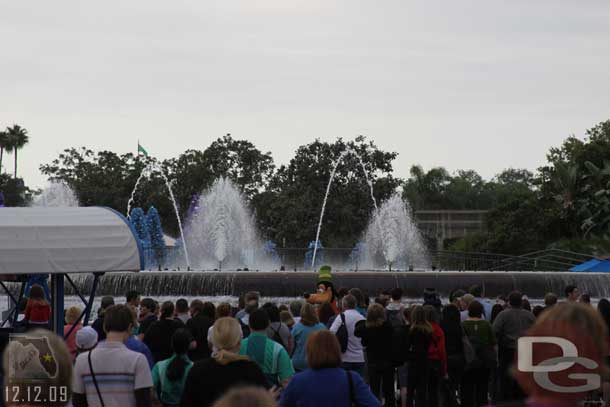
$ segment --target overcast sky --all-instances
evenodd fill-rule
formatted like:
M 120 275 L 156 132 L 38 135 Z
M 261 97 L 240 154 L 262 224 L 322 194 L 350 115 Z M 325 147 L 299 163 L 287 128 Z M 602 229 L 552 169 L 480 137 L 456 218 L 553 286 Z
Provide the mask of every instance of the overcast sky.
M 486 178 L 510 166 L 534 169 L 544 162 L 546 151 L 571 134 L 582 136 L 585 130 L 610 116 L 610 2 L 581 0 L 339 1 L 328 0 L 162 1 L 0 1 L 0 127 L 17 123 L 29 129 L 31 142 L 20 155 L 21 171 L 28 183 L 39 187 L 46 183 L 37 166 L 52 160 L 63 148 L 78 146 L 134 153 L 138 139 L 156 158 L 170 158 L 189 148 L 204 149 L 213 140 L 228 132 L 273 153 L 276 163 L 286 163 L 298 146 L 319 139 L 351 138 L 364 133 L 382 148 L 400 153 L 394 167 L 398 176 L 407 176 L 411 164 L 478 170 Z

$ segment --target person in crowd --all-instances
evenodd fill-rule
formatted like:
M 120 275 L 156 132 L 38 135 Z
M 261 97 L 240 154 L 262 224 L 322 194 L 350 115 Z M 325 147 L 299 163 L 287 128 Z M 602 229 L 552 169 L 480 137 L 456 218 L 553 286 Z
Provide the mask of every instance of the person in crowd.
M 96 330 L 89 326 L 85 326 L 76 333 L 75 338 L 75 343 L 77 352 L 77 356 L 81 353 L 90 351 L 97 346 L 98 340 L 98 334 Z
M 139 325 L 138 334 L 138 339 L 142 341 L 145 335 L 152 324 L 157 321 L 157 317 L 156 313 L 157 305 L 154 299 L 150 298 L 144 298 L 140 303 Z
M 356 311 L 357 301 L 353 295 L 349 294 L 342 299 L 342 308 L 343 312 L 334 321 L 330 328 L 331 333 L 336 334 L 341 325 L 345 324 L 348 338 L 346 351 L 342 355 L 343 362 L 342 366 L 344 369 L 354 371 L 363 376 L 365 363 L 363 346 L 360 338 L 355 336 L 355 326 L 357 322 L 365 320 L 361 313 Z
M 408 355 L 406 380 L 407 384 L 406 389 L 406 398 L 401 390 L 402 405 L 409 407 L 428 407 L 428 394 L 427 387 L 429 376 L 429 361 L 428 354 L 434 331 L 431 325 L 427 320 L 423 306 L 417 305 L 412 308 L 410 316 L 410 327 L 408 335 Z
M 191 317 L 189 313 L 189 305 L 186 299 L 182 298 L 176 301 L 175 312 L 175 318 L 179 320 L 184 324 L 186 325 L 188 321 Z
M 564 291 L 566 298 L 567 301 L 572 302 L 576 302 L 580 296 L 580 292 L 578 288 L 574 285 L 567 285 Z
M 269 391 L 259 387 L 245 386 L 247 387 L 239 387 L 230 390 L 213 404 L 213 407 L 241 407 L 245 406 L 252 407 L 276 407 L 277 405 L 273 396 Z
M 532 309 L 531 305 L 529 301 L 529 299 L 524 297 L 522 300 L 522 303 L 521 308 L 531 313 Z
M 240 355 L 247 356 L 252 360 L 258 364 L 270 385 L 279 385 L 284 386 L 294 374 L 294 369 L 288 353 L 282 345 L 274 341 L 268 337 L 267 332 L 270 322 L 268 314 L 265 310 L 260 309 L 255 311 L 251 314 L 249 319 L 250 327 L 250 335 L 241 342 Z
M 43 287 L 37 284 L 32 285 L 29 293 L 29 297 L 25 312 L 25 319 L 28 329 L 44 328 L 48 329 L 50 320 L 51 310 L 50 306 L 46 298 Z
M 579 298 L 579 302 L 587 305 L 591 305 L 591 300 L 590 295 L 586 293 L 582 293 Z
M 323 323 L 329 329 L 332 324 L 336 316 L 335 312 L 330 304 L 331 303 L 324 303 L 319 306 L 318 311 L 318 315 L 321 323 Z
M 210 329 L 214 324 L 215 313 L 216 311 L 214 305 L 210 303 L 204 303 L 199 300 L 194 300 L 191 302 L 190 309 L 191 319 L 188 320 L 186 325 L 196 342 L 196 347 L 189 352 L 190 359 L 195 362 L 210 357 L 211 353 L 211 349 L 208 343 L 208 333 Z
M 574 346 L 579 357 L 589 361 L 591 365 L 587 366 L 584 371 L 587 377 L 608 377 L 608 366 L 606 362 L 606 356 L 608 352 L 608 333 L 607 328 L 599 313 L 589 306 L 572 301 L 559 303 L 543 313 L 525 335 L 531 337 L 546 337 L 550 336 L 568 341 Z M 533 378 L 532 372 L 516 371 L 517 380 L 528 396 L 527 405 L 539 407 L 575 407 L 589 404 L 582 402 L 591 395 L 589 391 L 579 391 L 559 392 L 552 388 L 542 387 Z M 547 360 L 561 355 L 554 346 L 534 346 L 531 351 L 530 360 Z M 567 368 L 563 375 L 582 372 L 583 365 L 576 364 L 571 368 Z M 568 386 L 575 386 L 579 383 L 590 383 L 590 378 L 578 381 L 570 380 Z
M 187 377 L 181 402 L 181 407 L 203 407 L 212 405 L 223 393 L 235 386 L 242 385 L 250 385 L 266 389 L 270 387 L 263 373 L 258 365 L 245 356 L 239 354 L 242 332 L 240 324 L 236 319 L 229 317 L 224 317 L 217 320 L 214 325 L 212 339 L 214 346 L 218 351 L 210 358 L 195 362 Z M 252 323 L 257 324 L 259 317 L 266 317 L 266 312 L 256 310 L 253 314 Z M 262 337 L 268 339 L 263 332 Z
M 402 303 L 403 291 L 400 287 L 396 287 L 390 293 L 391 297 L 390 301 L 386 307 L 386 318 L 393 327 L 397 327 L 405 324 L 403 313 L 404 307 Z
M 249 314 L 259 308 L 260 293 L 253 291 L 246 293 L 244 297 L 244 307 L 234 316 L 242 325 L 248 326 L 249 322 Z
M 185 328 L 179 328 L 172 336 L 171 343 L 173 354 L 171 358 L 163 360 L 155 364 L 152 370 L 153 383 L 156 397 L 164 406 L 179 406 L 187 376 L 194 363 L 188 358 L 187 353 L 193 338 L 190 332 Z
M 145 357 L 139 353 L 127 349 L 125 343 L 132 334 L 134 323 L 131 310 L 125 305 L 114 305 L 106 309 L 104 320 L 104 329 L 107 333 L 106 340 L 98 344 L 96 348 L 78 356 L 74 367 L 73 400 L 74 407 L 103 405 L 108 406 L 135 407 L 147 407 L 151 405 L 151 391 L 153 386 L 151 372 Z
M 306 350 L 306 344 L 309 337 L 313 332 L 326 329 L 326 326 L 320 322 L 315 310 L 314 306 L 308 303 L 304 303 L 301 310 L 299 311 L 300 319 L 291 332 L 294 338 L 295 348 L 292 358 L 293 366 L 297 372 L 307 369 Z
M 542 305 L 535 305 L 532 310 L 532 314 L 533 314 L 535 318 L 538 318 L 540 315 L 545 309 Z
M 289 309 L 287 305 L 285 304 L 279 304 L 277 305 L 279 312 L 280 310 L 280 314 L 283 311 L 288 311 L 289 313 Z
M 380 401 L 376 398 L 360 376 L 352 372 L 341 369 L 342 359 L 340 345 L 335 335 L 327 330 L 319 330 L 311 334 L 307 340 L 306 351 L 309 369 L 295 375 L 281 394 L 280 407 L 349 407 L 353 405 L 364 407 L 381 406 Z
M 316 285 L 316 293 L 312 294 L 305 294 L 305 298 L 308 303 L 321 306 L 325 303 L 329 303 L 335 315 L 339 312 L 337 304 L 338 299 L 338 295 L 335 290 L 332 280 L 332 271 L 331 267 L 327 265 L 324 265 L 319 268 L 317 287 Z
M 597 309 L 604 322 L 606 326 L 606 330 L 610 333 L 610 301 L 604 298 L 603 298 L 598 301 Z M 606 403 L 606 406 L 610 404 L 610 382 L 609 378 L 606 378 L 603 383 L 603 398 Z M 606 353 L 606 364 L 610 366 L 610 346 Z
M 460 390 L 465 361 L 463 338 L 464 334 L 461 324 L 460 313 L 458 307 L 453 304 L 449 304 L 443 307 L 440 325 L 445 336 L 445 347 L 447 358 L 447 370 L 451 392 L 455 393 Z
M 469 304 L 468 315 L 468 319 L 462 323 L 465 333 L 473 347 L 475 351 L 476 357 L 474 361 L 467 366 L 462 382 L 462 406 L 467 407 L 478 407 L 488 405 L 489 382 L 491 371 L 496 366 L 496 357 L 494 347 L 496 343 L 495 337 L 492 326 L 484 317 L 484 306 L 476 300 Z
M 125 343 L 126 347 L 130 350 L 140 353 L 145 356 L 150 367 L 152 369 L 154 365 L 154 361 L 152 353 L 149 348 L 145 343 L 141 341 L 132 333 Z M 129 307 L 132 314 L 132 318 L 135 322 L 137 319 L 137 315 L 136 311 L 133 307 Z
M 294 320 L 290 311 L 285 310 L 280 312 L 280 319 L 281 323 L 286 325 L 292 333 L 293 328 L 296 323 Z
M 232 312 L 231 305 L 228 303 L 220 303 L 215 309 L 215 320 L 226 317 L 230 317 Z M 208 349 L 212 350 L 212 355 L 218 351 L 214 346 L 212 341 L 214 324 L 208 329 L 207 337 Z M 244 337 L 240 338 L 241 339 Z
M 433 328 L 432 339 L 428 351 L 429 366 L 428 385 L 428 405 L 434 407 L 439 405 L 439 398 L 441 379 L 447 377 L 447 358 L 445 340 L 445 336 L 443 331 L 439 324 L 439 315 L 436 308 L 431 305 L 425 305 L 424 309 L 426 320 Z
M 72 358 L 64 341 L 49 330 L 42 329 L 28 331 L 27 338 L 23 339 L 32 343 L 44 341 L 52 351 L 55 374 L 46 376 L 44 380 L 31 381 L 22 379 L 30 376 L 42 368 L 41 361 L 38 357 L 32 358 L 30 353 L 32 345 L 25 344 L 19 340 L 10 340 L 4 350 L 2 356 L 2 365 L 4 373 L 3 406 L 12 407 L 34 406 L 57 407 L 68 405 L 71 399 L 73 370 Z
M 469 306 L 475 299 L 475 298 L 472 294 L 468 293 L 461 298 L 461 302 L 462 306 L 460 316 L 461 314 L 461 322 L 465 321 L 468 317 L 468 310 Z
M 505 308 L 505 306 L 499 303 L 497 303 L 492 306 L 492 307 L 490 323 L 494 324 L 493 323 L 501 311 L 502 312 Z
M 508 308 L 501 312 L 493 323 L 493 330 L 498 343 L 498 358 L 499 364 L 498 369 L 499 389 L 500 400 L 519 400 L 525 396 L 513 378 L 511 372 L 511 368 L 515 358 L 515 354 L 517 347 L 517 341 L 534 323 L 536 319 L 532 313 L 522 308 L 522 293 L 515 291 L 509 294 L 509 304 Z
M 139 309 L 140 301 L 140 293 L 135 290 L 131 290 L 127 292 L 126 297 L 126 304 L 135 310 Z
M 355 336 L 361 338 L 362 344 L 366 351 L 366 357 L 368 380 L 374 395 L 382 401 L 382 395 L 386 406 L 395 406 L 394 382 L 393 349 L 392 342 L 394 339 L 394 330 L 391 323 L 385 319 L 386 312 L 383 306 L 379 304 L 373 304 L 368 307 L 366 320 L 358 322 L 355 327 Z
M 547 293 L 544 298 L 545 310 L 546 310 L 553 306 L 557 304 L 558 300 L 558 298 L 556 294 L 554 293 Z
M 466 293 L 467 292 L 462 289 L 454 289 L 449 295 L 449 302 L 457 307 L 461 310 L 461 299 Z
M 423 298 L 423 305 L 426 306 L 430 306 L 434 308 L 439 312 L 440 312 L 441 306 L 441 302 L 440 297 L 438 293 L 435 288 L 426 288 L 424 289 Z
M 172 337 L 176 331 L 185 326 L 180 321 L 174 319 L 174 304 L 170 301 L 165 301 L 161 307 L 161 314 L 159 320 L 151 324 L 143 339 L 143 343 L 147 345 L 151 352 L 155 363 L 170 358 L 172 355 L 171 342 Z
M 290 305 L 289 310 L 295 323 L 295 325 L 300 322 L 301 314 L 300 316 L 301 309 L 303 305 L 303 301 L 297 300 L 290 302 Z
M 487 321 L 491 321 L 492 308 L 493 304 L 490 300 L 484 297 L 484 291 L 482 285 L 474 285 L 470 287 L 469 292 L 473 296 L 475 300 L 482 304 L 484 308 L 484 316 Z
M 66 312 L 65 318 L 66 324 L 64 327 L 64 339 L 71 355 L 74 361 L 77 355 L 76 339 L 76 335 L 83 326 L 79 319 L 82 312 L 81 308 L 75 306 L 71 306 Z
M 367 306 L 366 297 L 363 293 L 359 288 L 353 288 L 349 290 L 349 294 L 353 296 L 356 300 L 356 306 L 355 310 L 359 313 L 364 317 L 366 318 Z
M 267 329 L 267 334 L 269 338 L 281 344 L 285 348 L 289 355 L 293 354 L 294 342 L 292 335 L 288 326 L 282 323 L 280 317 L 280 312 L 278 308 L 275 304 L 268 303 L 263 305 L 262 309 L 268 314 L 270 322 L 269 326 Z
M 98 334 L 99 341 L 102 341 L 106 339 L 106 334 L 104 330 L 104 318 L 105 312 L 110 306 L 114 305 L 114 298 L 110 296 L 102 296 L 100 307 L 98 311 L 98 315 L 96 319 L 93 323 L 92 326 Z

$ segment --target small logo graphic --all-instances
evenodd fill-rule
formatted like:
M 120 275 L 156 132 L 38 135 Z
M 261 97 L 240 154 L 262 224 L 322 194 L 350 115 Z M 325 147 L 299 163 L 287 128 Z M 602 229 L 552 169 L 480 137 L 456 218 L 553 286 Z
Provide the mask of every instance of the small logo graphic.
M 588 392 L 601 388 L 601 377 L 597 372 L 599 365 L 596 361 L 579 355 L 577 346 L 571 341 L 565 338 L 549 336 L 526 336 L 518 339 L 517 360 L 517 366 L 518 372 L 527 373 L 532 373 L 533 381 L 543 389 L 556 393 L 566 393 L 571 394 Z M 534 364 L 534 347 L 535 345 L 557 347 L 561 350 L 562 355 L 543 359 Z M 561 379 L 555 381 L 551 379 L 550 373 L 560 373 L 565 372 Z M 575 372 L 570 371 L 575 365 L 580 368 Z M 582 368 L 591 372 L 583 372 Z
M 26 334 L 12 334 L 9 339 L 10 343 L 9 361 L 8 366 L 9 368 L 8 377 L 11 382 L 18 381 L 23 382 L 30 381 L 35 382 L 48 381 L 57 377 L 58 369 L 58 365 L 53 350 L 49 344 L 47 337 L 41 336 L 34 336 Z

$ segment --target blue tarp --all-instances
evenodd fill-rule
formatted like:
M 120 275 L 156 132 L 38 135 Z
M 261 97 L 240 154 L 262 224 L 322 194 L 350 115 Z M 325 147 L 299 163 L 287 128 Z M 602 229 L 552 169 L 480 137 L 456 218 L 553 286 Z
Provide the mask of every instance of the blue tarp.
M 610 272 L 610 260 L 593 259 L 582 264 L 572 267 L 569 271 L 576 272 Z

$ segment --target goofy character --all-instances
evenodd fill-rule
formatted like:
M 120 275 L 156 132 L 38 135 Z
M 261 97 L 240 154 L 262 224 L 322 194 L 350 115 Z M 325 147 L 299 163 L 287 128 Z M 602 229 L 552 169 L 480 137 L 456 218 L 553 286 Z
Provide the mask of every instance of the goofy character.
M 324 303 L 329 303 L 331 306 L 335 314 L 338 314 L 338 310 L 335 290 L 332 281 L 331 266 L 325 265 L 319 268 L 319 272 L 317 286 L 317 292 L 313 294 L 305 294 L 305 298 L 308 303 L 320 305 Z

